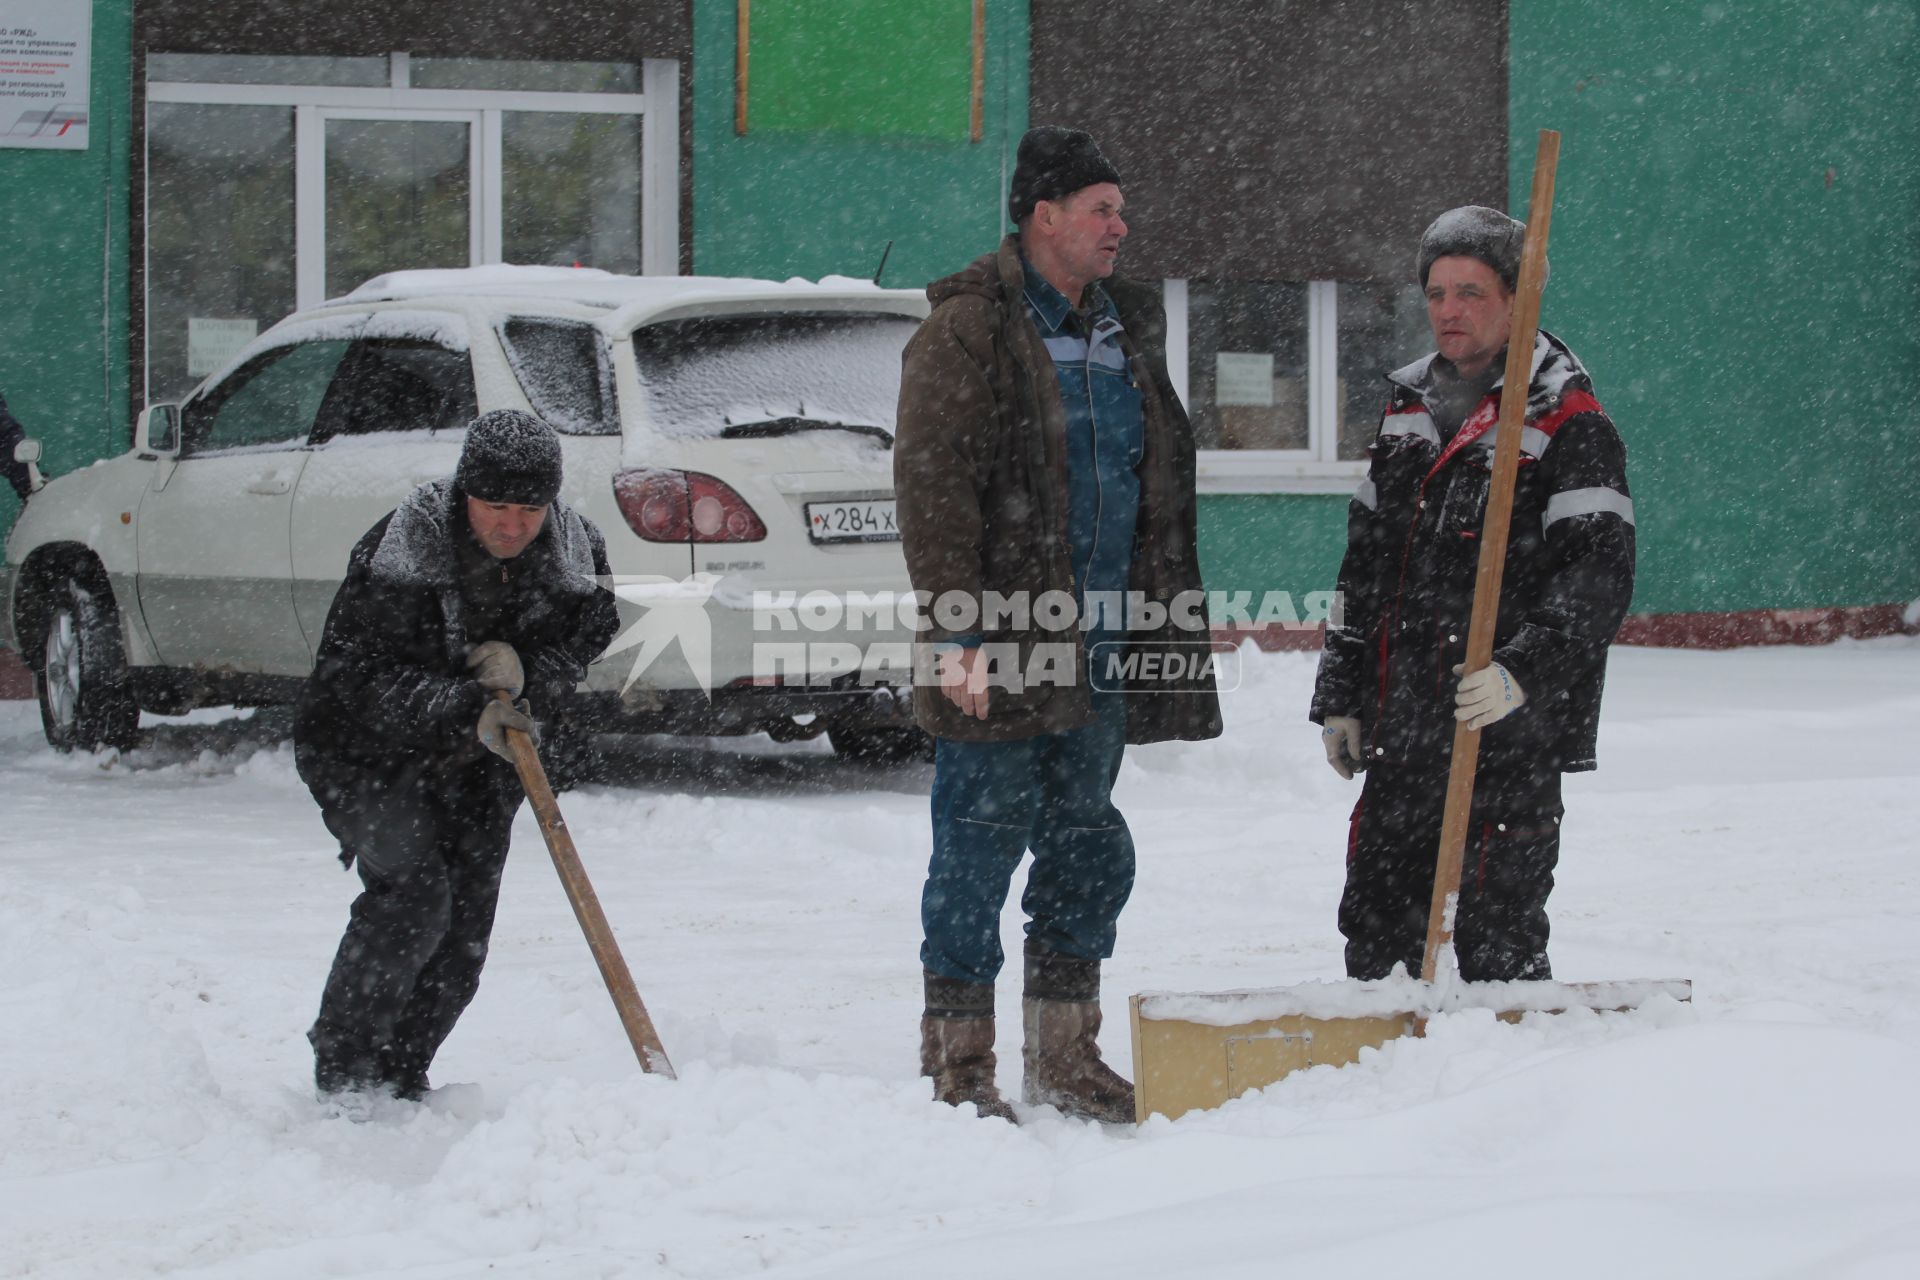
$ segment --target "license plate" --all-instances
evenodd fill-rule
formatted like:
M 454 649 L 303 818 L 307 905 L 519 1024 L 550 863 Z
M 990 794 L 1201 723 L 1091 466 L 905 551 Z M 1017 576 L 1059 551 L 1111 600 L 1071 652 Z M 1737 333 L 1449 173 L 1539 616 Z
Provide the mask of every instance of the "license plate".
M 892 498 L 887 500 L 816 502 L 806 504 L 805 509 L 811 540 L 815 543 L 897 541 L 900 537 L 896 516 L 896 502 Z

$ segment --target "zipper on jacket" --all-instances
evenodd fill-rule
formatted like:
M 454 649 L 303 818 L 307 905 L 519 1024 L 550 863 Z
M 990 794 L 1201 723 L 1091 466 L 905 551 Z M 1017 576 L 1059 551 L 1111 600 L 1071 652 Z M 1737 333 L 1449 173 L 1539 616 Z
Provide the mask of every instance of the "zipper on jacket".
M 1090 588 L 1091 573 L 1097 557 L 1099 538 L 1103 520 L 1104 494 L 1101 478 L 1098 443 L 1098 424 L 1093 389 L 1091 363 L 1091 343 L 1083 368 L 1089 412 L 1090 440 L 1096 496 L 1095 521 L 1087 568 L 1081 586 L 1083 608 Z

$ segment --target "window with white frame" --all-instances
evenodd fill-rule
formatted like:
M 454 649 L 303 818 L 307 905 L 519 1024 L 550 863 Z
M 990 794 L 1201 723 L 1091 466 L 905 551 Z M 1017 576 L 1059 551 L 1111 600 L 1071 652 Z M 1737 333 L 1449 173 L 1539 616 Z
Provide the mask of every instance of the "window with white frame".
M 1366 446 L 1373 437 L 1387 396 L 1382 376 L 1432 348 L 1423 299 L 1416 285 L 1384 282 L 1280 282 L 1170 279 L 1165 282 L 1170 372 L 1194 423 L 1203 492 L 1345 492 L 1364 474 Z
M 311 307 L 386 271 L 508 262 L 597 267 L 620 273 L 674 274 L 679 266 L 678 64 L 666 59 L 635 64 L 387 57 L 272 57 L 158 53 L 147 55 L 146 389 L 149 402 L 178 398 L 255 334 L 296 309 Z

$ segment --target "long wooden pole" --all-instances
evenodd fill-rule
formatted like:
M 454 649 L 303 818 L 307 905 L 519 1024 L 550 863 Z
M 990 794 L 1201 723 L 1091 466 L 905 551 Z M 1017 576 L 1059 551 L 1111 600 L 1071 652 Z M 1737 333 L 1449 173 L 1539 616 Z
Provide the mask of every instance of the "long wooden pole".
M 972 20 L 972 34 L 969 115 L 969 137 L 971 142 L 979 143 L 984 135 L 985 40 L 986 18 L 986 0 L 974 0 Z
M 1475 673 L 1491 664 L 1520 447 L 1539 315 L 1560 137 L 1556 131 L 1540 131 L 1501 396 L 1492 472 L 1481 536 L 1464 674 Z M 1480 733 L 1459 721 L 1456 726 L 1422 969 L 1423 980 L 1434 982 L 1441 953 L 1452 940 L 1477 763 Z
M 521 730 L 507 729 L 507 739 L 522 784 L 532 806 L 561 881 L 643 1071 L 675 1078 L 675 1073 L 629 971 L 572 840 L 533 742 Z M 511 704 L 511 697 L 502 690 L 495 696 Z
M 748 103 L 751 0 L 737 0 L 735 108 L 735 135 L 744 136 L 748 131 Z

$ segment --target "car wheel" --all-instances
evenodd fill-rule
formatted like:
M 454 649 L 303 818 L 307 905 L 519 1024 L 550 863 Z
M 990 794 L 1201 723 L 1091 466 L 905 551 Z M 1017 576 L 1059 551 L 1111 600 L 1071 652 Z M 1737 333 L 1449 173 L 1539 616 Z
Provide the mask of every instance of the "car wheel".
M 930 762 L 934 757 L 934 739 L 922 730 L 911 727 L 844 728 L 830 727 L 826 734 L 835 752 L 848 760 L 864 764 L 886 766 Z
M 91 586 L 77 577 L 67 577 L 53 590 L 35 683 L 46 739 L 58 751 L 131 748 L 137 734 L 139 710 L 126 668 L 117 610 L 105 588 Z

